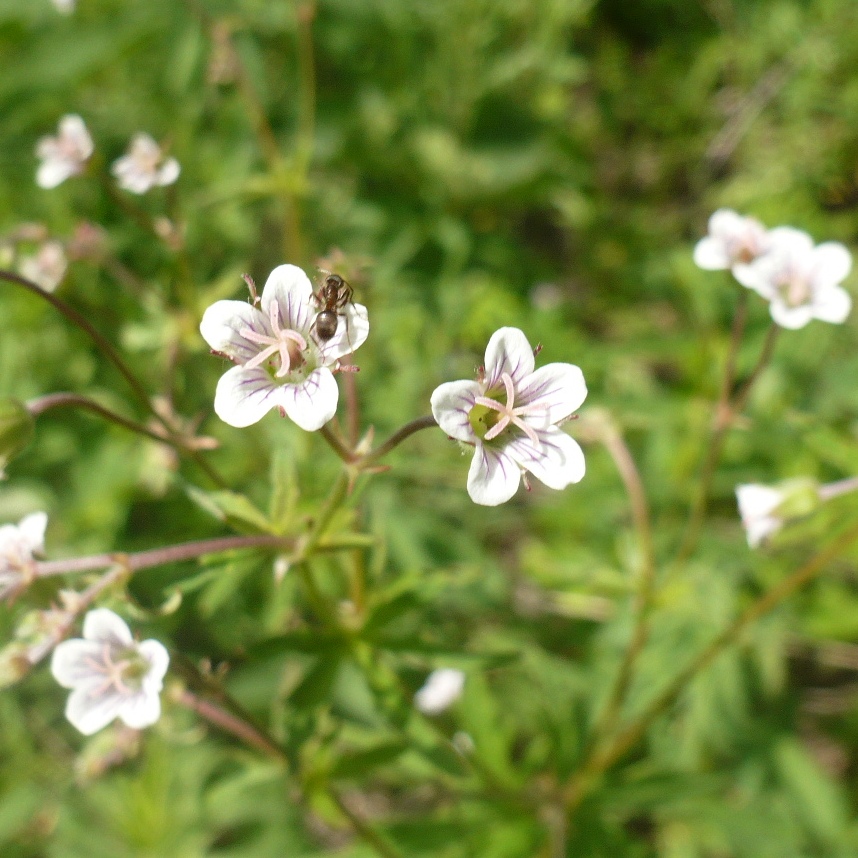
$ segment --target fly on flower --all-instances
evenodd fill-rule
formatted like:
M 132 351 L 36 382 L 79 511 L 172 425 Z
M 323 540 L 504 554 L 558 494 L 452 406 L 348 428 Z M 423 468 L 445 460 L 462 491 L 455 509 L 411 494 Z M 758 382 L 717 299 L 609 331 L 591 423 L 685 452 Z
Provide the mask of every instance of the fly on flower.
M 558 427 L 582 405 L 588 392 L 580 367 L 564 363 L 553 363 L 536 370 L 534 352 L 522 331 L 515 328 L 502 328 L 491 337 L 486 350 L 484 367 L 476 381 L 463 380 L 442 384 L 431 395 L 433 417 L 447 435 L 475 448 L 468 476 L 468 493 L 475 503 L 492 506 L 504 503 L 514 495 L 524 472 L 528 472 L 550 488 L 561 489 L 582 479 L 585 469 L 583 453 L 577 442 Z

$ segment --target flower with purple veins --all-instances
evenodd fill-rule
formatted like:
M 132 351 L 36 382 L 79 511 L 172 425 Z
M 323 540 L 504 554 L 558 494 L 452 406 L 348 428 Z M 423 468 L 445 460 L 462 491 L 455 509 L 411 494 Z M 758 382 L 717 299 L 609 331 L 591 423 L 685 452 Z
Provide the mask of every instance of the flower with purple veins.
M 580 445 L 557 426 L 578 409 L 586 397 L 586 385 L 580 367 L 564 363 L 553 363 L 536 370 L 534 353 L 523 332 L 515 328 L 502 328 L 491 337 L 486 350 L 484 367 L 476 381 L 464 380 L 442 384 L 432 393 L 431 406 L 436 423 L 452 438 L 475 447 L 468 477 L 468 493 L 475 503 L 492 506 L 504 503 L 515 494 L 524 472 L 530 473 L 550 488 L 561 489 L 583 478 L 586 464 Z

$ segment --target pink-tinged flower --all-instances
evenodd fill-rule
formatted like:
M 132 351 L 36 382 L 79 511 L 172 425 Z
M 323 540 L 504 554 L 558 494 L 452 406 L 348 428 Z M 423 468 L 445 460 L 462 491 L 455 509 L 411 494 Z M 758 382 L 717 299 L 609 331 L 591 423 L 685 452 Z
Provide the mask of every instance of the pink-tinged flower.
M 837 242 L 828 242 L 815 246 L 809 234 L 791 227 L 779 227 L 769 232 L 771 246 L 769 252 L 749 265 L 737 267 L 734 271 L 736 278 L 744 285 L 753 289 L 770 302 L 770 313 L 775 322 L 782 327 L 792 329 L 802 328 L 814 318 L 831 323 L 842 323 L 848 316 L 853 302 L 848 292 L 839 285 L 851 271 L 851 255 L 844 245 Z
M 42 161 L 37 171 L 36 181 L 39 186 L 46 189 L 54 188 L 67 179 L 83 172 L 86 163 L 93 153 L 94 144 L 82 118 L 74 114 L 64 116 L 60 121 L 58 137 L 47 136 L 40 139 L 37 145 L 36 154 Z
M 43 512 L 36 512 L 25 517 L 17 525 L 7 524 L 0 527 L 0 601 L 15 595 L 29 583 L 34 574 L 35 556 L 42 553 L 44 549 L 44 536 L 47 523 L 47 515 Z
M 34 282 L 47 292 L 53 292 L 63 280 L 68 266 L 66 255 L 62 243 L 55 240 L 49 240 L 41 244 L 35 254 L 21 257 L 18 268 L 21 275 Z
M 424 684 L 414 695 L 414 703 L 418 710 L 427 715 L 438 715 L 459 699 L 463 692 L 465 680 L 465 675 L 462 671 L 451 668 L 441 668 L 430 673 Z
M 335 415 L 338 399 L 338 387 L 332 371 L 338 369 L 339 359 L 354 351 L 366 340 L 369 330 L 367 310 L 361 304 L 348 303 L 341 313 L 335 334 L 325 341 L 319 337 L 314 326 L 319 309 L 309 278 L 299 267 L 286 264 L 274 269 L 266 282 L 259 307 L 240 301 L 219 300 L 205 311 L 200 327 L 202 335 L 215 352 L 228 358 L 237 364 L 221 377 L 216 390 L 214 408 L 219 417 L 231 426 L 242 428 L 257 422 L 272 408 L 277 408 L 305 431 L 317 431 Z
M 718 209 L 710 218 L 708 224 L 708 235 L 696 243 L 694 251 L 694 261 L 697 266 L 706 270 L 734 269 L 734 266 L 751 263 L 766 252 L 769 246 L 768 233 L 762 223 L 752 217 L 746 217 L 728 209 Z
M 155 723 L 161 714 L 160 695 L 170 656 L 164 646 L 156 640 L 135 642 L 127 625 L 119 616 L 106 608 L 89 611 L 84 619 L 83 638 L 64 641 L 55 648 L 51 664 L 52 675 L 60 685 L 71 690 L 65 713 L 72 725 L 85 735 L 92 735 L 118 717 L 129 727 L 141 729 Z
M 158 143 L 147 133 L 138 133 L 132 138 L 127 154 L 114 161 L 111 169 L 121 188 L 137 194 L 144 194 L 153 187 L 170 185 L 176 181 L 180 173 L 180 165 L 174 157 L 165 157 Z
M 463 380 L 442 384 L 432 393 L 431 404 L 434 419 L 450 437 L 475 447 L 467 482 L 469 495 L 475 503 L 492 506 L 504 503 L 515 494 L 525 470 L 552 489 L 561 489 L 582 479 L 586 469 L 580 445 L 556 425 L 572 415 L 584 401 L 587 391 L 580 367 L 564 363 L 554 363 L 535 370 L 534 353 L 523 332 L 515 328 L 501 328 L 491 338 L 486 349 L 485 364 L 476 381 Z

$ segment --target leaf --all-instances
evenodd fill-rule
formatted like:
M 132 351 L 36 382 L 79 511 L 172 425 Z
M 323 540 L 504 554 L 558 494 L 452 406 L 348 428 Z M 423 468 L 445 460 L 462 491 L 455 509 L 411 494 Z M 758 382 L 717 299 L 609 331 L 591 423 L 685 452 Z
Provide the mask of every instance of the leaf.
M 343 755 L 335 762 L 330 771 L 330 776 L 334 779 L 343 779 L 361 777 L 369 774 L 376 769 L 392 762 L 409 749 L 409 744 L 401 739 L 381 743 L 370 748 Z

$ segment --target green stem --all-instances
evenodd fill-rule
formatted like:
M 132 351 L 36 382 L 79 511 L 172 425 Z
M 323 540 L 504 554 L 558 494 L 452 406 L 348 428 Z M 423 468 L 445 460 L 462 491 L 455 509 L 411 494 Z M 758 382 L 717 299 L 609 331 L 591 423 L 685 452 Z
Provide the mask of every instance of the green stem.
M 692 679 L 705 668 L 752 623 L 776 607 L 798 590 L 813 580 L 823 572 L 831 561 L 835 559 L 858 538 L 858 524 L 854 524 L 808 562 L 772 588 L 743 612 L 690 662 L 645 709 L 638 717 L 607 744 L 594 752 L 570 781 L 565 791 L 567 808 L 571 811 L 578 807 L 596 780 L 641 740 L 653 722 L 667 710 L 686 688 Z
M 350 823 L 353 828 L 367 844 L 371 846 L 382 858 L 403 858 L 403 854 L 384 839 L 374 828 L 351 809 L 340 794 L 333 787 L 329 787 L 329 793 L 332 799 L 342 813 Z
M 437 426 L 435 419 L 431 414 L 413 420 L 392 434 L 385 442 L 362 458 L 361 466 L 372 464 L 385 456 L 406 439 L 420 430 Z

